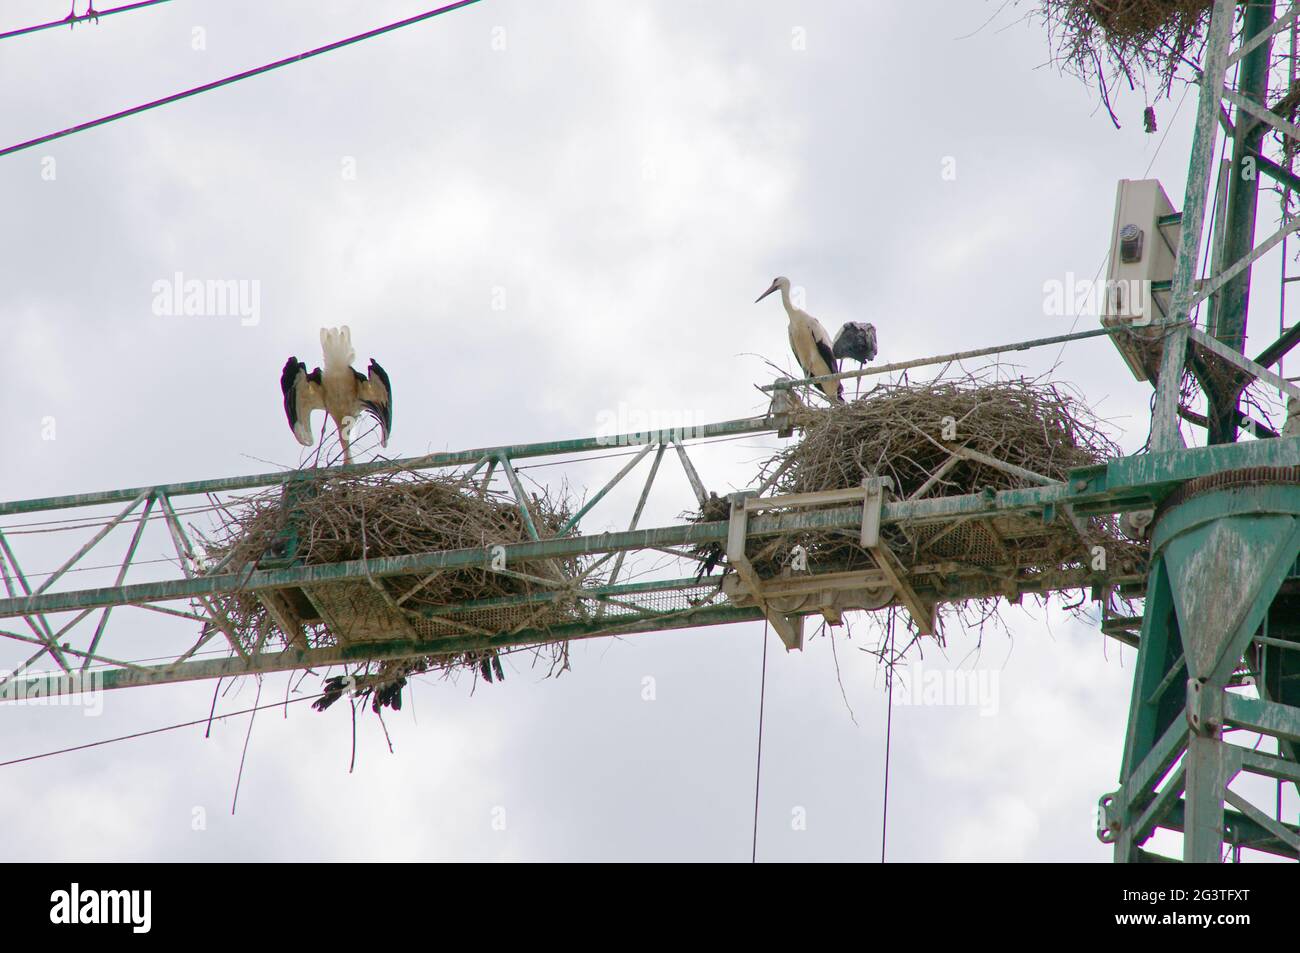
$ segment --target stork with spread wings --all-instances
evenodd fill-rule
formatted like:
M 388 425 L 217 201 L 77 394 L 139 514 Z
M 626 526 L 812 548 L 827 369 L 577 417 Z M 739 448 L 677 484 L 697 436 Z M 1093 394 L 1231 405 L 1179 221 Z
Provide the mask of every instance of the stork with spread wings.
M 282 370 L 281 382 L 285 411 L 290 426 L 299 442 L 306 447 L 314 445 L 310 415 L 315 410 L 323 410 L 335 421 L 346 464 L 352 463 L 350 431 L 362 413 L 370 413 L 381 427 L 381 445 L 386 447 L 392 423 L 392 392 L 388 375 L 376 361 L 370 360 L 368 375 L 363 375 L 351 366 L 355 356 L 348 326 L 336 328 L 322 328 L 320 334 L 325 366 L 308 372 L 305 364 L 292 355 Z

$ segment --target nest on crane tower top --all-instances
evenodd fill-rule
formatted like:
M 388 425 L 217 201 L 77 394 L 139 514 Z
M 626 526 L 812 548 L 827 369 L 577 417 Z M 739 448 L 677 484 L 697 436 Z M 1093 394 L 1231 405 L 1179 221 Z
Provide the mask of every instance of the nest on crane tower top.
M 579 618 L 571 602 L 537 596 L 562 588 L 578 568 L 576 560 L 538 560 L 493 566 L 493 546 L 529 541 L 530 537 L 518 503 L 506 494 L 485 490 L 472 479 L 403 471 L 390 471 L 357 478 L 304 478 L 225 510 L 215 538 L 205 539 L 206 558 L 223 572 L 325 565 L 454 550 L 481 550 L 482 561 L 438 572 L 416 571 L 274 589 L 250 590 L 214 599 L 249 652 L 267 644 L 302 647 L 350 646 L 383 641 L 435 641 L 441 637 L 538 630 Z M 490 682 L 503 674 L 495 649 L 456 650 L 422 659 L 383 662 L 367 668 L 357 680 L 361 694 L 373 689 L 376 706 L 393 702 L 392 685 L 415 671 L 471 669 Z M 556 537 L 570 516 L 570 503 L 562 490 L 558 497 L 545 493 L 533 494 L 527 504 L 540 537 Z M 562 664 L 567 656 L 564 642 L 537 641 L 549 662 Z
M 799 408 L 792 415 L 802 438 L 764 463 L 759 479 L 774 479 L 771 492 L 775 496 L 857 488 L 870 476 L 892 479 L 892 499 L 920 499 L 1034 487 L 1066 479 L 1072 469 L 1098 464 L 1119 455 L 1119 449 L 1087 406 L 1060 384 L 1031 379 L 991 380 L 975 375 L 919 384 L 880 385 L 853 402 L 821 409 Z M 919 588 L 955 599 L 1042 590 L 1089 576 L 1096 545 L 1105 546 L 1108 574 L 1138 572 L 1145 557 L 1145 544 L 1121 537 L 1114 518 L 1082 518 L 1059 512 L 1049 521 L 1040 513 L 1009 512 L 984 519 L 952 518 L 885 525 L 882 536 Z M 792 555 L 798 546 L 812 571 L 851 571 L 874 566 L 873 556 L 860 547 L 856 532 L 818 531 L 776 537 L 755 546 L 749 557 L 760 577 L 768 579 L 789 574 Z
M 1119 80 L 1130 86 L 1141 83 L 1143 75 L 1153 76 L 1160 87 L 1152 96 L 1167 95 L 1182 65 L 1199 63 L 1213 0 L 1039 0 L 1036 16 L 1046 25 L 1055 62 L 1065 71 L 1089 83 L 1096 82 L 1109 110 L 1109 94 Z

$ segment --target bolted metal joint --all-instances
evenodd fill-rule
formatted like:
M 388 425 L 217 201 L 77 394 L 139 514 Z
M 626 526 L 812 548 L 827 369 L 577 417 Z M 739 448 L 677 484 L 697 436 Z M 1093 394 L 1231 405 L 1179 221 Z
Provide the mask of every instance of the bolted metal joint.
M 1192 678 L 1187 681 L 1186 716 L 1189 727 L 1194 734 L 1205 737 L 1214 736 L 1218 734 L 1223 722 L 1222 690 L 1207 684 L 1202 679 Z
M 1131 539 L 1138 540 L 1146 538 L 1155 514 L 1154 507 L 1122 513 L 1120 517 L 1120 530 Z
M 792 412 L 798 409 L 801 403 L 797 397 L 789 390 L 781 389 L 774 392 L 772 396 L 768 412 L 768 417 L 780 438 L 788 438 L 793 435 L 794 427 L 792 416 Z
M 1096 833 L 1098 840 L 1105 844 L 1112 844 L 1116 842 L 1121 830 L 1121 823 L 1118 813 L 1118 799 L 1121 792 L 1115 791 L 1102 795 L 1099 799 L 1098 804 Z

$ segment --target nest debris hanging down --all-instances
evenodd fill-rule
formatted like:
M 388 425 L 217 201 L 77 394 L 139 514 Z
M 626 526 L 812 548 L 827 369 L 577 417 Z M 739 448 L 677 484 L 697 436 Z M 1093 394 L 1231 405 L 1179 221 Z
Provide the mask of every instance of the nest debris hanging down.
M 1047 26 L 1054 62 L 1064 71 L 1098 87 L 1102 100 L 1118 127 L 1111 104 L 1111 93 L 1121 81 L 1132 89 L 1145 84 L 1146 76 L 1154 77 L 1157 87 L 1153 97 L 1167 96 L 1182 67 L 1200 62 L 1212 0 L 1039 0 L 1035 16 Z
M 1060 384 L 1028 379 L 989 381 L 972 374 L 961 379 L 918 384 L 881 385 L 854 402 L 823 409 L 799 409 L 793 416 L 802 438 L 765 462 L 758 479 L 774 477 L 773 495 L 857 488 L 869 477 L 891 477 L 894 499 L 939 497 L 1040 486 L 1020 469 L 1053 480 L 1064 480 L 1072 469 L 1101 463 L 1120 454 L 1093 414 Z M 883 537 L 908 572 L 914 586 L 942 594 L 957 573 L 988 588 L 980 599 L 991 600 L 1012 590 L 1015 582 L 1071 579 L 1090 566 L 1095 544 L 1105 546 L 1108 574 L 1140 574 L 1145 564 L 1146 544 L 1121 537 L 1114 517 L 1081 519 L 1078 525 L 1061 515 L 1047 525 L 1039 515 L 1008 514 L 989 519 L 885 526 Z M 795 547 L 802 546 L 810 570 L 831 573 L 873 567 L 875 559 L 858 544 L 857 533 L 820 531 L 783 535 L 755 545 L 749 556 L 759 577 L 769 579 L 785 574 Z M 728 518 L 720 506 L 692 517 L 698 521 Z M 961 447 L 1011 467 L 953 455 Z M 721 552 L 702 545 L 695 555 L 720 561 Z
M 525 595 L 564 587 L 564 577 L 579 573 L 578 560 L 547 560 L 511 564 L 504 573 L 489 568 L 490 546 L 526 541 L 530 538 L 515 499 L 497 491 L 482 492 L 478 484 L 466 478 L 397 471 L 356 478 L 306 479 L 289 489 L 260 494 L 224 512 L 215 538 L 205 539 L 206 557 L 233 573 L 250 566 L 314 565 L 470 548 L 484 549 L 483 565 L 428 573 L 319 584 L 269 593 L 241 592 L 216 599 L 246 651 L 270 644 L 318 647 L 404 639 L 434 640 L 441 635 L 547 628 L 580 618 L 572 601 L 541 601 L 520 606 L 451 613 L 447 607 L 470 601 Z M 371 699 L 373 709 L 401 707 L 401 690 L 410 676 L 421 673 L 471 671 L 490 683 L 505 677 L 496 649 L 369 663 L 349 675 L 329 678 L 315 707 L 323 711 L 346 692 Z M 569 502 L 562 492 L 559 499 L 533 493 L 529 508 L 540 536 L 554 538 L 570 516 Z M 555 669 L 567 665 L 567 642 L 550 642 L 536 647 Z
M 693 523 L 718 522 L 727 520 L 730 515 L 730 504 L 727 498 L 721 497 L 715 492 L 711 492 L 697 511 L 683 513 L 679 516 Z M 693 553 L 698 557 L 700 564 L 696 577 L 697 582 L 710 575 L 717 566 L 725 562 L 725 550 L 721 543 L 714 542 L 693 547 Z

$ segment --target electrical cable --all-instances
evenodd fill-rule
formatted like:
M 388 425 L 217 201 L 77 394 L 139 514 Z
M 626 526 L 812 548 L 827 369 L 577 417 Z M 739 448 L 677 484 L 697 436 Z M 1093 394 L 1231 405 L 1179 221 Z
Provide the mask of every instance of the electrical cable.
M 327 693 L 323 692 L 308 696 L 304 696 L 286 701 L 279 701 L 219 715 L 212 715 L 194 720 L 153 729 L 145 730 L 111 738 L 8 760 L 0 762 L 1 768 L 48 758 L 57 755 L 79 751 L 114 743 L 163 733 L 188 727 L 206 724 L 211 721 L 252 713 L 265 708 L 274 708 L 289 704 L 312 700 L 321 697 Z
M 73 13 L 62 19 L 38 24 L 0 33 L 0 40 L 21 36 L 65 25 L 70 28 L 79 22 L 93 20 L 97 23 L 100 18 L 114 14 L 127 12 L 164 3 L 171 0 L 142 0 L 116 7 L 99 10 L 93 10 L 93 0 L 87 13 L 78 17 Z M 75 11 L 75 2 L 72 9 Z
M 0 149 L 0 158 L 30 148 L 166 105 L 329 52 L 474 4 L 481 0 L 456 0 L 456 2 L 377 28 L 217 80 L 69 127 L 60 131 L 44 135 Z

